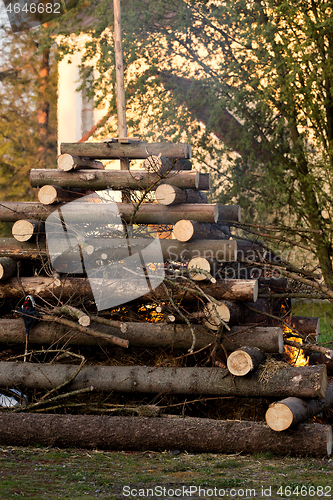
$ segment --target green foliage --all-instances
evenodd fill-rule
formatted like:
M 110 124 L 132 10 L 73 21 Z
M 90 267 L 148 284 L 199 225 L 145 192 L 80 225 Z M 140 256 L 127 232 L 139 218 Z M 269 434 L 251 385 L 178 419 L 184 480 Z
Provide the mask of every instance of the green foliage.
M 122 0 L 122 25 L 129 135 L 138 135 L 147 140 L 190 141 L 193 145 L 196 166 L 203 165 L 212 173 L 215 200 L 221 203 L 236 202 L 242 206 L 244 216 L 250 223 L 257 219 L 264 223 L 284 223 L 304 229 L 311 229 L 312 233 L 299 233 L 298 241 L 311 247 L 313 254 L 319 262 L 327 284 L 333 286 L 332 266 L 333 148 L 333 61 L 332 57 L 333 39 L 332 3 L 328 1 L 242 0 L 224 1 Z M 113 15 L 109 2 L 102 0 L 91 10 L 82 11 L 80 15 L 92 38 L 87 44 L 82 71 L 99 101 L 107 98 L 111 116 L 115 114 L 115 76 L 113 42 Z M 103 135 L 116 133 L 116 123 L 111 119 L 102 131 Z M 65 37 L 59 53 L 66 54 L 69 46 Z M 100 74 L 94 77 L 91 66 L 95 64 Z
M 2 41 L 1 65 L 2 69 L 0 87 L 0 200 L 24 200 L 35 199 L 36 195 L 34 190 L 30 187 L 29 172 L 31 168 L 38 168 L 39 164 L 43 162 L 43 167 L 54 167 L 56 163 L 56 97 L 57 71 L 52 48 L 50 56 L 51 65 L 46 87 L 42 86 L 40 74 L 42 55 L 46 40 L 42 44 L 33 33 L 22 33 L 15 35 L 2 30 Z M 38 121 L 38 112 L 41 101 L 49 103 L 50 109 L 48 120 L 48 129 L 46 139 L 41 139 Z

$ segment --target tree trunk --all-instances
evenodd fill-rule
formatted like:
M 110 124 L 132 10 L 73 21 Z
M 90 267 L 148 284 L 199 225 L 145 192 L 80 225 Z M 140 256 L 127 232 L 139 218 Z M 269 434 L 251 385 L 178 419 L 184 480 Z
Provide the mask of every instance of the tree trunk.
M 51 299 L 57 297 L 65 300 L 79 298 L 84 296 L 87 301 L 93 299 L 91 288 L 88 278 L 66 278 L 62 280 L 60 286 L 55 282 L 53 278 L 43 277 L 23 277 L 19 279 L 13 278 L 0 286 L 0 298 L 21 298 L 28 294 L 37 295 L 46 299 Z M 255 300 L 257 294 L 258 286 L 256 280 L 228 280 L 215 283 L 204 283 L 200 286 L 204 292 L 217 300 L 231 300 L 235 301 L 250 300 Z M 112 279 L 104 281 L 101 285 L 104 291 L 108 289 L 110 293 L 116 292 L 123 297 L 123 303 L 127 303 L 137 296 L 135 282 L 129 282 L 128 280 Z M 173 286 L 167 285 L 169 292 L 172 292 L 173 300 L 178 301 L 189 302 L 198 296 L 198 289 L 180 289 Z M 141 296 L 140 300 L 144 302 L 157 300 L 162 301 L 168 301 L 168 296 L 162 284 L 153 289 L 153 291 Z
M 294 397 L 290 397 L 270 405 L 270 406 L 266 413 L 265 418 L 268 425 L 273 431 L 283 431 L 299 423 L 309 419 L 314 416 L 331 407 L 333 403 L 333 382 L 331 381 L 328 385 L 325 398 L 320 400 L 305 400 Z
M 0 281 L 4 281 L 12 277 L 16 274 L 17 270 L 17 262 L 9 257 L 0 257 Z
M 239 376 L 244 376 L 258 368 L 260 364 L 264 362 L 266 358 L 265 354 L 259 349 L 255 347 L 245 346 L 239 349 L 238 349 L 230 354 L 227 359 L 227 367 L 232 375 Z
M 184 242 L 196 240 L 211 239 L 229 239 L 230 235 L 230 230 L 228 226 L 223 226 L 215 224 L 209 224 L 201 223 L 189 220 L 180 220 L 174 225 L 173 232 L 173 236 L 179 241 Z
M 160 239 L 161 248 L 164 261 L 184 261 L 199 257 L 209 260 L 213 258 L 217 259 L 221 262 L 229 261 L 234 261 L 237 253 L 237 241 L 233 240 L 210 240 L 181 243 L 176 240 L 164 239 Z M 130 246 L 132 254 L 136 253 L 145 249 L 145 259 L 149 258 L 156 259 L 156 247 L 153 246 L 152 253 L 148 258 L 147 253 L 149 249 L 149 244 L 153 243 L 153 239 L 149 240 L 145 238 L 127 239 L 116 239 L 108 240 L 101 238 L 97 238 L 93 241 L 92 237 L 89 241 L 89 254 L 93 260 L 105 253 L 110 260 L 120 260 L 129 256 L 128 249 Z
M 36 220 L 28 220 L 18 220 L 13 224 L 12 229 L 12 234 L 15 239 L 20 242 L 26 242 L 32 239 L 36 236 L 42 234 L 40 235 L 45 235 L 45 226 L 43 222 Z
M 58 169 L 66 172 L 74 170 L 87 169 L 91 168 L 94 169 L 104 170 L 104 166 L 102 162 L 92 160 L 88 158 L 81 158 L 77 156 L 73 156 L 69 154 L 62 154 L 57 158 Z
M 55 185 L 65 188 L 76 188 L 96 190 L 101 190 L 110 188 L 117 189 L 127 189 L 146 190 L 155 184 L 155 188 L 162 183 L 165 184 L 171 184 L 174 186 L 185 189 L 198 189 L 204 182 L 207 174 L 200 174 L 195 171 L 170 172 L 163 180 L 160 175 L 155 173 L 141 170 L 100 170 L 96 169 L 92 170 L 81 170 L 68 173 L 61 170 L 49 169 L 32 169 L 30 172 L 30 182 L 32 187 L 40 187 L 44 185 Z M 200 188 L 205 190 L 208 186 Z
M 68 153 L 73 155 L 96 159 L 117 159 L 121 158 L 140 159 L 144 159 L 152 155 L 158 156 L 159 155 L 167 157 L 186 158 L 191 159 L 192 152 L 190 144 L 176 143 L 156 143 L 134 142 L 124 143 L 114 142 L 110 142 L 94 143 L 95 142 L 79 143 L 61 143 L 61 154 Z
M 155 418 L 78 415 L 68 415 L 24 413 L 19 414 L 0 413 L 0 446 L 38 446 L 66 448 L 81 448 L 86 449 L 154 451 L 177 450 L 193 453 L 243 453 L 248 454 L 269 452 L 279 455 L 326 457 L 332 453 L 332 426 L 317 424 L 302 424 L 296 430 L 275 434 L 264 422 L 228 421 L 196 418 L 164 417 Z M 199 492 L 199 486 L 190 486 L 192 496 Z
M 188 350 L 191 346 L 193 340 L 191 330 L 187 325 L 177 324 L 134 322 L 115 322 L 119 325 L 113 327 L 92 323 L 92 328 L 97 331 L 115 336 L 119 336 L 123 339 L 129 341 L 129 347 L 165 348 L 182 349 Z M 57 343 L 61 345 L 104 346 L 111 345 L 105 340 L 96 338 L 61 324 L 40 321 L 33 325 L 29 333 L 29 344 L 50 345 Z M 233 327 L 230 332 L 226 332 L 222 340 L 225 350 L 230 352 L 244 345 L 255 346 L 268 353 L 283 353 L 283 334 L 280 328 L 273 327 L 267 328 L 255 327 L 243 329 Z M 24 324 L 22 319 L 0 319 L 0 343 L 20 343 L 24 344 L 25 340 Z M 216 336 L 201 325 L 193 325 L 196 338 L 195 348 L 200 349 L 216 343 Z
M 250 397 L 285 397 L 294 396 L 304 398 L 324 398 L 327 387 L 327 379 L 326 366 L 298 367 L 290 367 L 286 363 L 286 367 L 271 374 L 264 384 L 259 380 L 261 369 L 245 377 L 233 378 L 228 370 L 214 367 L 189 367 L 191 368 L 132 366 L 84 366 L 72 382 L 68 385 L 68 389 L 73 391 L 92 386 L 94 390 L 109 393 L 113 391 L 122 393 L 169 394 L 185 394 Z M 42 369 L 40 363 L 6 362 L 0 362 L 0 387 L 17 387 L 25 389 L 38 389 L 50 390 L 59 386 L 67 381 L 77 370 L 77 365 L 43 364 Z
M 32 260 L 30 261 L 40 260 L 48 257 L 48 255 L 45 244 L 45 239 L 40 239 L 37 244 L 34 242 L 19 242 L 13 238 L 0 238 L 0 257 L 11 257 L 18 260 Z
M 38 200 L 44 205 L 50 205 L 63 202 L 69 202 L 80 198 L 86 194 L 84 191 L 79 192 L 61 188 L 57 186 L 45 185 L 39 189 L 38 194 Z
M 196 191 L 192 189 L 181 189 L 177 187 L 167 184 L 162 184 L 157 187 L 155 193 L 155 197 L 158 203 L 166 206 L 177 205 L 185 203 L 191 203 L 189 204 L 200 203 L 208 203 L 207 195 L 201 191 Z

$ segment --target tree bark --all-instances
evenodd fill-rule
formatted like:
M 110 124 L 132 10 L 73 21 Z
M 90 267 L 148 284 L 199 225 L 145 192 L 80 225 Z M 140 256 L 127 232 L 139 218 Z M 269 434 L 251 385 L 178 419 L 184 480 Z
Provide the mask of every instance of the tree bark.
M 320 400 L 305 400 L 294 397 L 290 397 L 270 405 L 270 406 L 266 413 L 265 418 L 268 425 L 273 431 L 283 431 L 299 423 L 309 419 L 314 416 L 331 407 L 333 403 L 333 382 L 331 381 L 328 385 L 325 398 Z
M 317 340 L 320 332 L 320 318 L 316 317 L 294 316 L 289 316 L 288 323 L 294 328 L 299 331 L 302 335 L 314 337 L 315 340 Z
M 0 281 L 4 281 L 12 277 L 16 274 L 17 270 L 17 265 L 16 261 L 9 257 L 0 257 Z
M 38 161 L 41 166 L 46 166 L 47 163 L 46 158 L 48 146 L 47 141 L 48 137 L 50 104 L 47 98 L 47 89 L 50 70 L 49 57 L 50 59 L 50 48 L 44 48 L 42 54 L 42 60 L 39 72 L 39 100 L 37 113 L 37 117 L 39 132 L 40 145 L 38 149 Z
M 45 226 L 43 222 L 36 220 L 31 220 L 21 219 L 23 220 L 18 220 L 13 224 L 12 229 L 12 234 L 15 239 L 20 242 L 26 242 L 32 239 L 36 236 L 42 234 L 44 237 L 45 233 Z
M 230 354 L 227 359 L 227 367 L 229 371 L 232 375 L 239 376 L 244 376 L 258 368 L 260 364 L 264 362 L 266 358 L 265 354 L 259 349 L 255 347 L 245 346 L 239 349 L 238 349 Z
M 86 327 L 90 325 L 91 321 L 89 315 L 88 315 L 82 311 L 72 306 L 68 305 L 64 305 L 62 306 L 54 309 L 52 312 L 56 314 L 66 314 L 72 317 L 77 319 L 79 324 L 84 327 Z
M 270 452 L 279 455 L 326 457 L 332 453 L 332 431 L 331 426 L 319 424 L 302 424 L 296 430 L 275 434 L 264 422 L 229 421 L 194 418 L 171 418 L 159 417 L 155 418 L 78 415 L 59 415 L 27 413 L 0 413 L 0 446 L 35 446 L 113 450 L 154 451 L 177 450 L 195 453 L 243 453 L 248 454 Z M 192 495 L 199 492 L 199 486 L 191 486 Z
M 32 169 L 30 172 L 30 182 L 32 187 L 40 187 L 46 185 L 54 185 L 65 188 L 76 188 L 93 190 L 114 189 L 128 189 L 143 190 L 163 184 L 169 184 L 184 189 L 198 189 L 207 190 L 207 174 L 201 174 L 196 171 L 169 172 L 164 179 L 158 174 L 141 170 L 83 170 L 75 171 L 70 173 L 54 169 Z
M 38 194 L 38 200 L 44 205 L 52 205 L 58 203 L 65 202 L 69 202 L 80 198 L 86 194 L 84 191 L 79 192 L 61 188 L 57 186 L 45 185 L 39 189 Z
M 259 381 L 261 369 L 245 377 L 233 378 L 228 370 L 214 367 L 192 367 L 188 368 L 166 367 L 161 368 L 142 366 L 84 366 L 68 386 L 68 390 L 77 390 L 91 386 L 97 391 L 109 393 L 113 391 L 122 393 L 171 394 L 200 394 L 220 396 L 257 397 L 284 397 L 294 396 L 304 398 L 324 398 L 327 387 L 327 379 L 326 366 L 298 367 L 290 367 L 286 363 L 286 367 L 271 374 L 265 384 Z M 64 384 L 77 370 L 77 365 L 48 364 L 15 362 L 0 362 L 0 387 L 17 387 L 27 389 L 50 390 Z
M 184 261 L 199 257 L 209 260 L 213 258 L 218 260 L 219 262 L 234 261 L 237 253 L 237 244 L 236 240 L 209 240 L 181 243 L 176 240 L 166 239 L 160 239 L 161 248 L 164 261 Z M 130 246 L 132 254 L 136 253 L 145 249 L 147 254 L 149 248 L 149 244 L 153 243 L 153 239 L 138 238 L 134 239 L 117 239 L 107 240 L 100 238 L 95 240 L 89 240 L 89 249 L 91 257 L 95 258 L 104 253 L 110 260 L 120 260 L 128 256 L 128 249 Z M 156 249 L 154 246 L 150 258 L 156 259 Z
M 144 160 L 142 168 L 151 172 L 156 172 L 162 174 L 167 173 L 171 171 L 179 171 L 186 170 L 184 171 L 192 170 L 192 164 L 189 159 L 177 158 L 169 158 L 161 156 L 149 156 Z
M 97 331 L 115 336 L 119 336 L 123 339 L 129 341 L 129 347 L 168 348 L 183 350 L 188 350 L 192 344 L 192 334 L 190 329 L 187 325 L 179 324 L 133 322 L 118 322 L 118 327 L 113 327 L 92 323 L 92 328 Z M 283 334 L 281 328 L 271 327 L 267 328 L 255 327 L 244 329 L 233 327 L 230 332 L 226 332 L 222 339 L 224 349 L 230 352 L 244 345 L 257 347 L 268 353 L 283 353 Z M 96 338 L 72 328 L 63 325 L 40 321 L 33 325 L 29 333 L 29 343 L 39 345 L 50 345 L 58 343 L 62 345 L 103 346 L 111 345 L 105 340 Z M 0 318 L 0 343 L 25 344 L 25 335 L 23 319 L 6 319 Z M 201 325 L 192 325 L 196 336 L 195 348 L 200 349 L 216 343 L 216 336 Z
M 95 169 L 104 170 L 104 166 L 102 162 L 92 160 L 88 158 L 81 158 L 77 156 L 73 156 L 69 154 L 62 154 L 57 158 L 58 169 L 68 172 L 68 171 L 84 169 L 90 168 Z
M 37 244 L 34 242 L 19 242 L 13 238 L 0 238 L 0 257 L 11 257 L 16 260 L 32 260 L 30 261 L 40 260 L 46 258 L 48 255 L 45 244 L 45 239 L 40 239 Z
M 215 224 L 200 223 L 194 221 L 181 219 L 174 226 L 173 231 L 173 235 L 177 240 L 182 242 L 193 241 L 199 239 L 201 240 L 206 239 L 229 239 L 230 235 L 230 230 L 228 226 L 223 226 Z
M 109 142 L 96 143 L 90 142 L 85 143 L 61 143 L 61 154 L 68 153 L 73 155 L 96 159 L 117 159 L 121 158 L 140 159 L 144 159 L 152 155 L 158 156 L 160 154 L 165 157 L 186 158 L 191 159 L 192 153 L 191 146 L 188 144 L 178 143 L 156 143 L 134 142 L 127 143 Z
M 88 279 L 84 278 L 66 278 L 62 280 L 60 286 L 53 278 L 43 277 L 23 277 L 19 279 L 13 278 L 0 285 L 0 298 L 21 298 L 29 294 L 35 295 L 47 299 L 61 298 L 61 300 L 65 300 L 85 297 L 87 301 L 93 299 L 91 288 Z M 246 300 L 251 301 L 256 299 L 258 287 L 256 280 L 228 280 L 215 283 L 202 284 L 201 289 L 207 294 L 218 300 L 228 300 L 239 301 Z M 101 286 L 122 295 L 124 303 L 134 300 L 132 296 L 136 296 L 135 289 L 135 282 L 131 283 L 127 280 L 114 279 L 101 282 Z M 186 302 L 193 301 L 193 298 L 198 297 L 198 290 L 194 288 L 192 289 L 181 289 L 167 284 L 169 292 L 172 292 L 173 300 Z M 153 300 L 168 301 L 168 296 L 164 288 L 161 284 L 152 291 L 140 297 L 141 301 L 145 302 Z
M 192 189 L 186 189 L 186 190 L 167 184 L 162 184 L 157 187 L 155 193 L 155 197 L 158 203 L 166 206 L 177 205 L 185 203 L 208 203 L 207 195 L 201 191 L 196 191 Z

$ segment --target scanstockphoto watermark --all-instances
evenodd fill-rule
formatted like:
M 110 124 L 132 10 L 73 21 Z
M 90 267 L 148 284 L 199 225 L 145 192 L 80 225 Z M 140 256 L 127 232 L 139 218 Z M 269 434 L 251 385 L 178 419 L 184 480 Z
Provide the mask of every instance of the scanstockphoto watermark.
M 11 27 L 13 33 L 16 33 L 34 28 L 48 22 L 53 21 L 72 9 L 78 4 L 78 0 L 47 0 L 43 1 L 39 0 L 3 0 L 5 8 Z
M 188 486 L 183 485 L 170 487 L 162 486 L 158 485 L 150 488 L 139 488 L 128 485 L 123 487 L 122 494 L 125 498 L 192 498 L 190 497 L 199 498 L 224 498 L 222 497 L 231 498 L 255 498 L 257 495 L 262 493 L 262 491 L 258 491 L 253 488 L 231 488 L 209 487 L 203 487 L 194 485 Z

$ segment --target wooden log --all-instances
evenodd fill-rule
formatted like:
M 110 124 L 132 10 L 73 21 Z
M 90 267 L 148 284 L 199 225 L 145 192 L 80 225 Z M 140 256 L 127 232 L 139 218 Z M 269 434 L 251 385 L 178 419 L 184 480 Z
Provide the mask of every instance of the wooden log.
M 169 348 L 187 350 L 192 346 L 192 334 L 188 325 L 180 324 L 149 323 L 143 322 L 116 322 L 117 326 L 112 327 L 93 323 L 92 328 L 103 333 L 118 336 L 128 341 L 130 347 Z M 223 338 L 223 345 L 226 351 L 230 352 L 244 345 L 249 345 L 257 347 L 266 352 L 277 353 L 283 353 L 283 336 L 282 329 L 275 327 L 266 328 L 258 327 L 239 329 L 233 327 L 230 332 L 226 332 Z M 91 336 L 61 324 L 56 324 L 49 322 L 37 322 L 31 329 L 29 335 L 29 344 L 52 345 L 56 343 L 70 345 L 95 346 L 99 345 L 110 346 L 109 342 Z M 0 318 L 0 344 L 12 343 L 25 344 L 25 331 L 22 319 L 8 319 Z M 201 325 L 193 325 L 196 338 L 195 348 L 200 349 L 216 343 L 216 336 Z
M 58 157 L 57 161 L 58 169 L 68 172 L 68 171 L 84 169 L 95 169 L 104 170 L 104 166 L 102 162 L 86 158 L 68 154 L 63 154 Z
M 59 287 L 53 278 L 43 277 L 23 277 L 19 279 L 13 278 L 0 285 L 0 298 L 21 298 L 28 294 L 37 295 L 43 298 L 54 299 L 55 296 L 66 300 L 71 297 L 78 298 L 84 295 L 86 299 L 92 300 L 93 297 L 88 278 L 63 278 Z M 227 280 L 216 283 L 204 283 L 200 286 L 204 292 L 217 300 L 231 300 L 235 301 L 250 300 L 255 300 L 258 292 L 257 280 Z M 127 280 L 113 279 L 100 281 L 100 288 L 112 295 L 113 293 L 123 297 L 123 304 L 132 301 L 137 295 L 135 282 L 131 283 Z M 194 297 L 198 297 L 198 290 L 195 288 L 177 288 L 168 284 L 167 287 L 172 294 L 174 301 L 192 302 Z M 156 301 L 168 301 L 168 296 L 162 283 L 152 291 L 140 297 L 141 301 L 145 302 Z
M 218 222 L 225 222 L 223 221 L 232 222 L 240 222 L 241 220 L 241 207 L 238 205 L 218 205 Z
M 179 158 L 168 158 L 161 156 L 155 156 L 153 155 L 146 158 L 143 163 L 143 169 L 150 171 L 157 172 L 163 175 L 172 171 L 192 170 L 192 164 L 189 159 Z
M 160 184 L 155 191 L 155 196 L 156 200 L 159 204 L 167 206 L 176 205 L 187 203 L 193 204 L 194 203 L 208 203 L 208 199 L 206 194 L 201 191 L 196 191 L 192 189 L 188 189 L 184 190 L 168 184 Z
M 236 381 L 227 370 L 213 367 L 188 367 L 184 368 L 170 367 L 124 366 L 84 366 L 67 388 L 71 390 L 78 390 L 88 386 L 93 386 L 96 391 L 109 392 L 134 393 L 203 394 L 221 396 L 259 397 L 285 397 L 294 396 L 308 398 L 323 398 L 327 388 L 327 375 L 325 366 L 299 367 L 291 367 L 286 364 L 286 368 L 281 369 L 271 374 L 264 385 L 259 380 L 261 369 L 245 377 L 238 377 Z M 43 389 L 50 390 L 61 385 L 73 375 L 77 369 L 77 365 L 43 364 L 43 371 L 38 363 L 8 362 L 0 362 L 0 387 L 17 387 L 27 389 Z
M 202 418 L 186 418 L 140 417 L 48 414 L 24 413 L 0 413 L 0 446 L 36 446 L 111 450 L 154 451 L 177 450 L 193 453 L 201 453 L 248 454 L 269 452 L 282 456 L 302 456 L 323 457 L 330 456 L 332 451 L 332 429 L 330 425 L 314 424 L 301 424 L 297 429 L 276 434 L 264 422 L 217 420 Z M 199 493 L 199 486 L 187 487 L 194 499 Z M 201 493 L 210 491 L 201 487 Z
M 191 217 L 192 220 L 196 220 L 200 222 L 213 222 L 217 221 L 218 215 L 218 206 L 213 204 L 195 204 L 181 205 L 173 207 L 167 207 L 156 204 L 141 204 L 133 219 L 134 208 L 132 204 L 122 203 L 98 203 L 76 202 L 66 206 L 66 214 L 71 222 L 86 222 L 102 225 L 100 224 L 121 223 L 121 219 L 128 223 L 143 224 L 165 224 L 170 225 L 174 224 L 185 216 Z M 7 202 L 0 205 L 0 221 L 7 222 L 13 222 L 19 219 L 28 219 L 45 220 L 53 212 L 60 208 L 33 202 Z
M 238 303 L 226 301 L 221 301 L 217 304 L 208 303 L 205 307 L 204 312 L 205 316 L 204 325 L 211 330 L 218 330 L 221 322 L 220 318 L 225 322 L 234 325 L 241 322 L 243 316 L 243 312 L 240 304 Z
M 96 159 L 117 159 L 121 158 L 140 159 L 144 159 L 152 155 L 158 156 L 159 155 L 167 157 L 186 158 L 191 159 L 192 153 L 191 145 L 182 143 L 157 143 L 135 142 L 126 143 L 114 142 L 104 142 L 100 143 L 90 142 L 85 143 L 62 143 L 60 147 L 61 154 L 67 153 L 78 156 Z
M 197 257 L 205 258 L 207 260 L 214 258 L 220 262 L 231 261 L 235 260 L 237 252 L 237 242 L 234 240 L 224 240 L 220 241 L 216 240 L 197 241 L 182 243 L 176 240 L 166 239 L 160 239 L 161 248 L 164 261 L 187 261 Z M 95 238 L 89 240 L 89 253 L 94 259 L 102 254 L 106 254 L 107 258 L 111 260 L 120 260 L 128 256 L 128 249 L 130 246 L 132 254 L 136 253 L 145 249 L 146 254 L 146 259 L 156 259 L 156 248 L 152 246 L 152 252 L 147 254 L 149 250 L 149 245 L 153 242 L 153 238 L 150 242 L 147 238 L 125 239 L 115 239 L 109 240 Z
M 38 194 L 38 200 L 44 205 L 50 205 L 63 202 L 69 202 L 80 198 L 86 194 L 83 190 L 80 192 L 62 188 L 58 186 L 44 185 L 39 189 Z
M 265 362 L 266 356 L 259 348 L 245 346 L 240 348 L 230 354 L 227 359 L 227 367 L 230 373 L 236 376 L 244 376 L 257 369 L 261 363 Z
M 82 311 L 74 307 L 67 304 L 60 307 L 54 309 L 52 313 L 59 314 L 66 314 L 72 317 L 77 319 L 79 324 L 82 326 L 86 327 L 90 325 L 91 321 L 89 315 L 88 315 Z
M 229 239 L 230 235 L 230 231 L 229 227 L 218 224 L 209 224 L 201 223 L 190 220 L 186 220 L 182 219 L 177 222 L 174 226 L 173 231 L 173 237 L 179 241 L 184 242 L 196 240 L 201 239 Z
M 22 219 L 24 220 L 17 220 L 14 224 L 12 228 L 12 234 L 15 239 L 20 242 L 24 242 L 28 241 L 41 234 L 45 236 L 45 226 L 43 222 L 36 220 L 28 220 Z
M 17 262 L 11 258 L 9 257 L 0 257 L 0 281 L 4 281 L 12 277 L 16 274 L 17 270 Z
M 38 260 L 45 259 L 48 255 L 45 244 L 45 240 L 40 239 L 36 245 L 36 242 L 19 242 L 13 238 L 0 238 L 0 257 L 10 257 L 16 260 L 29 260 L 34 261 Z
M 303 335 L 308 336 L 308 335 L 313 336 L 317 341 L 319 336 L 320 330 L 320 318 L 316 317 L 295 316 L 291 316 L 288 320 L 291 326 L 297 330 Z
M 325 398 L 320 400 L 305 400 L 294 397 L 290 397 L 280 401 L 272 403 L 267 410 L 265 417 L 266 422 L 272 430 L 281 432 L 285 430 L 309 419 L 327 409 L 331 407 L 333 403 L 333 382 L 331 381 L 328 385 Z
M 330 377 L 333 373 L 333 360 L 332 360 L 323 354 L 315 352 L 307 351 L 305 351 L 304 354 L 309 356 L 308 364 L 310 365 L 325 364 L 327 368 L 327 372 Z
M 32 169 L 30 172 L 30 182 L 32 187 L 40 187 L 46 185 L 52 185 L 67 188 L 76 188 L 93 190 L 114 189 L 127 189 L 144 190 L 153 186 L 156 187 L 161 184 L 171 184 L 176 187 L 195 190 L 198 189 L 207 190 L 207 174 L 202 174 L 196 171 L 185 172 L 170 172 L 164 179 L 158 174 L 141 170 L 80 170 L 69 173 L 55 169 Z
M 211 266 L 208 260 L 202 257 L 194 257 L 189 261 L 187 266 L 187 270 L 190 271 L 189 274 L 190 278 L 194 280 L 195 281 L 200 281 L 207 280 L 209 275 Z M 213 278 L 209 281 L 215 282 L 217 281 Z M 200 272 L 200 270 L 202 271 L 204 272 Z M 193 269 L 193 271 L 190 270 Z

